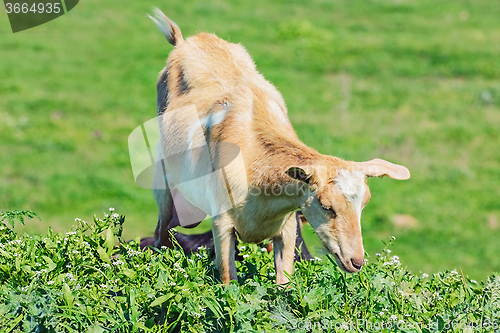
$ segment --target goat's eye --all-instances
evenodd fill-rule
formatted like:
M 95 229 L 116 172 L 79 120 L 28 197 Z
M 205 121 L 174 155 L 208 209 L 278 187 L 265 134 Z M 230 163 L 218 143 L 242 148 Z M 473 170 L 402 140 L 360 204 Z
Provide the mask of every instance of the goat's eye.
M 337 215 L 336 211 L 331 207 L 327 207 L 323 206 L 324 211 L 325 210 L 331 215 L 335 218 Z

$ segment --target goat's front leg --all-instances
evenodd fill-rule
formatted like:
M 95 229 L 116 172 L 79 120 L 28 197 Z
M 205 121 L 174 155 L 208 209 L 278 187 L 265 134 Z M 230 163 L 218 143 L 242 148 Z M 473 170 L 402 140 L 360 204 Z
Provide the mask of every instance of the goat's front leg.
M 293 270 L 294 252 L 295 248 L 296 228 L 297 224 L 295 214 L 293 212 L 287 219 L 281 230 L 280 234 L 272 239 L 273 241 L 274 258 L 276 275 L 276 284 L 284 284 L 290 281 L 285 275 L 284 270 L 292 276 Z
M 232 218 L 227 214 L 223 214 L 216 217 L 212 218 L 212 226 L 213 236 L 216 258 L 215 258 L 223 283 L 228 284 L 230 280 L 235 280 L 237 277 L 235 259 L 235 233 Z

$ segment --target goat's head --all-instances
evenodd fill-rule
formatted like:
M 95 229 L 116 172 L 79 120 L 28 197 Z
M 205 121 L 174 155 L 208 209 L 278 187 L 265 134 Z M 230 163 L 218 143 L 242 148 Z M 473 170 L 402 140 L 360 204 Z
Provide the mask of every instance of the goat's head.
M 360 270 L 364 262 L 364 254 L 360 224 L 361 212 L 370 199 L 371 195 L 366 181 L 366 177 L 388 176 L 394 179 L 404 180 L 410 178 L 410 173 L 406 167 L 398 165 L 379 159 L 363 162 L 350 162 L 331 157 L 327 157 L 321 165 L 302 166 L 289 168 L 286 172 L 289 176 L 301 182 L 301 188 L 306 190 L 301 192 L 300 209 L 325 246 L 334 256 L 337 263 L 342 270 L 349 272 L 356 272 Z

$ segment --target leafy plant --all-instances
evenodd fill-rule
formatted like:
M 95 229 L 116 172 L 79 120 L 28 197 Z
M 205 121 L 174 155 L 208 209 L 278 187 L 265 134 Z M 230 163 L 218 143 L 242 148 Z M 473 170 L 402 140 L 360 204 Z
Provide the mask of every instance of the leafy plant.
M 28 218 L 29 219 L 37 217 L 40 221 L 40 217 L 34 212 L 29 210 L 15 210 L 13 211 L 8 211 L 0 213 L 0 222 L 2 222 L 8 226 L 9 226 L 14 229 L 15 221 L 18 221 L 19 223 L 24 225 L 24 218 Z
M 119 240 L 125 218 L 111 210 L 101 218 L 95 217 L 91 223 L 76 218 L 76 228 L 64 234 L 49 231 L 45 236 L 18 235 L 6 226 L 0 230 L 0 284 L 0 332 L 221 332 L 244 331 L 301 332 L 332 332 L 336 330 L 378 330 L 409 332 L 430 332 L 438 329 L 448 332 L 461 332 L 466 328 L 480 328 L 488 332 L 497 330 L 500 311 L 500 276 L 492 275 L 486 283 L 473 281 L 457 271 L 447 271 L 432 275 L 412 273 L 401 264 L 398 256 L 391 254 L 392 238 L 383 252 L 367 260 L 361 273 L 349 275 L 341 271 L 329 256 L 297 263 L 287 286 L 276 286 L 272 255 L 255 244 L 241 244 L 239 250 L 245 261 L 238 263 L 238 280 L 227 285 L 221 284 L 210 254 L 204 247 L 188 257 L 180 250 L 167 248 L 139 251 L 139 238 L 128 243 Z

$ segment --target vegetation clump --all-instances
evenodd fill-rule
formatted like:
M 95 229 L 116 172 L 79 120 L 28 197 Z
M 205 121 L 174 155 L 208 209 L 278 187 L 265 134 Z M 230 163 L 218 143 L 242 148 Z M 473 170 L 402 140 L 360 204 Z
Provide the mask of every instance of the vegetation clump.
M 139 250 L 139 238 L 126 243 L 120 235 L 125 218 L 111 210 L 90 223 L 77 218 L 74 229 L 64 234 L 48 231 L 46 235 L 19 235 L 13 230 L 12 221 L 37 215 L 28 211 L 9 212 L 0 215 L 0 309 L 0 332 L 203 332 L 259 331 L 294 332 L 374 331 L 427 332 L 437 331 L 454 332 L 481 329 L 486 332 L 498 331 L 500 312 L 500 275 L 491 275 L 486 282 L 477 282 L 456 271 L 446 271 L 432 275 L 411 273 L 389 249 L 395 237 L 388 242 L 383 252 L 367 260 L 361 272 L 349 275 L 341 272 L 329 256 L 296 263 L 291 282 L 285 287 L 276 285 L 272 254 L 254 244 L 239 245 L 245 261 L 238 263 L 238 280 L 226 285 L 220 283 L 216 269 L 205 247 L 188 257 L 181 250 L 164 248 L 145 251 Z

